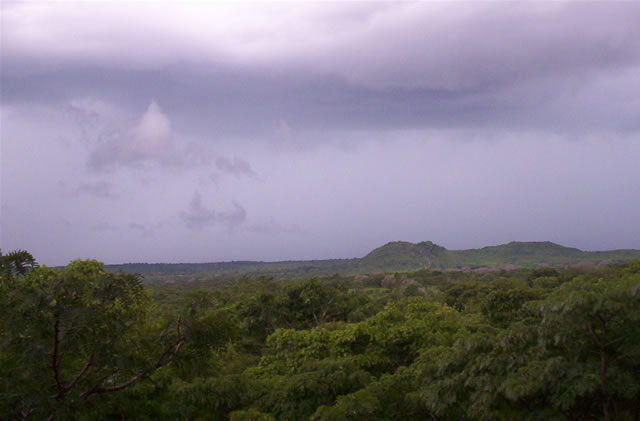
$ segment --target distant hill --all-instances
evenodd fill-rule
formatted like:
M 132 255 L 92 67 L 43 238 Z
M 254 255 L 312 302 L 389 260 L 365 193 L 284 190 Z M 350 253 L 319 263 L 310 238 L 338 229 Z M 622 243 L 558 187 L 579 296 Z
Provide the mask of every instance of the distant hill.
M 432 266 L 442 258 L 447 252 L 445 248 L 429 241 L 421 242 L 416 244 L 408 242 L 396 241 L 387 244 L 374 250 L 358 261 L 365 267 L 377 268 L 381 271 L 389 271 L 388 268 L 399 269 L 412 269 Z
M 230 262 L 175 264 L 155 263 L 134 263 L 118 265 L 107 265 L 108 270 L 122 270 L 126 272 L 137 272 L 143 274 L 147 281 L 160 281 L 206 279 L 229 279 L 244 276 L 261 276 L 279 278 L 304 278 L 316 276 L 326 276 L 338 273 L 343 275 L 369 273 L 412 271 L 427 268 L 435 270 L 479 270 L 525 268 L 547 266 L 598 265 L 616 263 L 622 263 L 635 258 L 640 258 L 640 250 L 618 250 L 589 252 L 563 246 L 550 242 L 511 242 L 507 244 L 467 250 L 450 250 L 429 241 L 415 243 L 396 241 L 375 249 L 362 258 L 297 261 L 266 262 L 244 261 Z

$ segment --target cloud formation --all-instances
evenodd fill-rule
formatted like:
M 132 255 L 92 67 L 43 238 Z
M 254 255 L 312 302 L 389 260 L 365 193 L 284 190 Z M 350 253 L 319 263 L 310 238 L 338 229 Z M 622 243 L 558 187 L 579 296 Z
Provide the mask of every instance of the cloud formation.
M 218 216 L 219 221 L 228 229 L 232 230 L 243 224 L 245 221 L 247 216 L 246 211 L 243 206 L 242 206 L 235 201 L 232 202 L 234 209 L 229 211 L 219 213 Z
M 44 61 L 53 61 L 54 68 L 67 68 L 78 64 L 143 69 L 163 67 L 176 62 L 217 63 L 270 70 L 299 69 L 338 76 L 352 83 L 379 88 L 399 87 L 456 90 L 480 90 L 519 81 L 637 65 L 640 55 L 640 4 L 633 2 L 492 2 L 468 3 L 462 8 L 447 2 L 371 3 L 265 4 L 179 4 L 167 3 L 155 8 L 148 3 L 98 3 L 80 8 L 64 3 L 23 2 L 4 9 L 3 19 L 8 73 L 33 71 Z M 129 18 L 135 15 L 148 17 L 143 20 Z M 92 21 L 99 18 L 103 24 L 95 25 Z M 111 31 L 117 22 L 119 31 Z
M 171 130 L 192 135 L 208 134 L 212 142 L 230 143 L 252 139 L 279 139 L 281 143 L 308 144 L 309 132 L 379 129 L 384 130 L 463 127 L 560 131 L 638 131 L 635 93 L 640 85 L 640 2 L 471 2 L 463 7 L 451 2 L 251 3 L 164 4 L 154 8 L 151 3 L 95 3 L 80 9 L 68 3 L 16 2 L 3 9 L 3 102 L 60 102 L 87 95 L 110 100 L 135 114 L 153 98 L 171 112 Z M 146 160 L 166 163 L 169 155 L 149 147 L 123 147 L 122 140 L 96 153 L 94 166 L 118 160 L 129 164 Z M 338 136 L 317 136 L 329 143 Z M 135 15 L 148 16 L 144 21 L 130 18 Z
M 93 151 L 89 159 L 89 166 L 95 170 L 102 170 L 118 165 L 128 166 L 146 163 L 156 163 L 163 166 L 176 166 L 182 164 L 182 159 L 174 144 L 170 120 L 163 112 L 156 102 L 152 101 L 138 121 L 125 135 L 108 140 Z
M 188 210 L 181 213 L 181 217 L 184 222 L 186 227 L 194 231 L 202 231 L 207 227 L 215 223 L 216 219 L 217 219 L 215 210 L 207 208 L 202 204 L 202 197 L 200 193 L 196 192 L 191 199 Z
M 186 227 L 194 231 L 202 231 L 216 224 L 219 224 L 228 230 L 232 231 L 242 225 L 246 220 L 247 214 L 245 208 L 235 201 L 232 202 L 233 206 L 233 210 L 218 212 L 211 208 L 206 207 L 202 202 L 202 196 L 199 192 L 195 192 L 190 202 L 188 210 L 181 212 L 180 216 Z
M 98 181 L 93 183 L 81 183 L 76 189 L 79 193 L 83 193 L 111 200 L 115 200 L 119 198 L 119 195 L 113 191 L 113 187 L 110 182 L 102 181 Z
M 154 230 L 145 225 L 137 223 L 130 223 L 128 226 L 129 229 L 140 234 L 143 238 L 148 239 L 153 237 L 154 235 Z
M 257 176 L 251 167 L 250 162 L 245 159 L 235 157 L 231 159 L 221 156 L 216 159 L 216 167 L 222 174 L 226 174 L 233 175 L 237 177 L 243 176 L 254 177 Z M 215 177 L 217 180 L 217 173 Z
M 548 240 L 585 249 L 639 247 L 640 156 L 640 2 L 470 2 L 350 2 L 254 3 L 88 2 L 1 2 L 0 133 L 2 140 L 2 249 L 31 249 L 44 263 L 63 264 L 82 255 L 112 261 L 176 261 L 356 257 L 390 240 L 433 241 L 450 248 L 478 247 L 514 240 Z

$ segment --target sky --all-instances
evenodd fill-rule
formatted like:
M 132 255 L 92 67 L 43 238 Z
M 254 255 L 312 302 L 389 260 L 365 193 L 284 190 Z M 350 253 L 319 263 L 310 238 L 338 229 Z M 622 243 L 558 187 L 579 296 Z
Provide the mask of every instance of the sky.
M 516 241 L 549 241 L 589 251 L 640 247 L 640 2 L 491 1 L 483 2 L 296 2 L 58 1 L 2 1 L 0 54 L 0 249 L 27 249 L 44 265 L 61 265 L 79 257 L 111 262 L 204 262 L 238 260 L 289 260 L 360 257 L 389 241 L 432 241 L 450 249 L 476 248 Z

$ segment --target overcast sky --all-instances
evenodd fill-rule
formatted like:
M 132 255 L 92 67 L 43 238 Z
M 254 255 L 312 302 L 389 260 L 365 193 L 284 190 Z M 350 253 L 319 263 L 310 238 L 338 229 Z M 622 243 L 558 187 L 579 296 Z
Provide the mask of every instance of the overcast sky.
M 390 240 L 432 241 L 450 249 L 474 248 L 514 241 L 550 241 L 587 250 L 640 247 L 640 2 L 404 2 L 188 3 L 165 1 L 72 2 L 2 1 L 1 9 L 1 217 L 0 245 L 3 251 L 26 248 L 43 264 L 58 265 L 75 258 L 94 258 L 107 262 L 188 262 L 359 257 Z

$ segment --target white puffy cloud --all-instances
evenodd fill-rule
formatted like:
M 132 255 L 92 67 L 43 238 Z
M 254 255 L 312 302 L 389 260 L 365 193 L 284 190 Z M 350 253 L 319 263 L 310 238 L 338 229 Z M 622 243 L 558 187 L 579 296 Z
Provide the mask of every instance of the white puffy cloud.
M 136 124 L 123 135 L 108 140 L 97 147 L 90 157 L 89 164 L 91 168 L 98 170 L 104 169 L 116 165 L 135 165 L 147 162 L 153 162 L 163 165 L 178 165 L 182 163 L 182 158 L 174 143 L 170 120 L 155 101 L 151 101 L 147 109 Z

